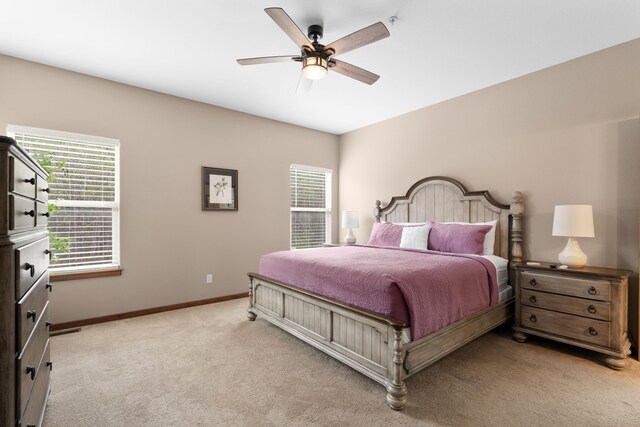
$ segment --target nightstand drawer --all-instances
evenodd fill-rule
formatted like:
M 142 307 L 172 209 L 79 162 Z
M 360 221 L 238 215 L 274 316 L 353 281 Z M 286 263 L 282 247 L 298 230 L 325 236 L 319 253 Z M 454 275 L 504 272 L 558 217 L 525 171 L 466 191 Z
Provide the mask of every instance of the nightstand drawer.
M 536 307 L 558 311 L 606 321 L 610 320 L 610 302 L 596 301 L 549 293 L 533 291 L 528 289 L 522 289 L 520 300 L 521 304 Z
M 570 277 L 565 277 L 554 275 L 548 275 L 529 272 L 530 271 L 520 272 L 520 283 L 521 288 L 535 290 L 596 300 L 605 301 L 609 301 L 610 291 L 610 281 Z
M 610 323 L 608 322 L 541 309 L 526 306 L 522 306 L 521 315 L 521 322 L 523 327 L 540 330 L 554 334 L 568 337 L 606 347 L 610 347 Z

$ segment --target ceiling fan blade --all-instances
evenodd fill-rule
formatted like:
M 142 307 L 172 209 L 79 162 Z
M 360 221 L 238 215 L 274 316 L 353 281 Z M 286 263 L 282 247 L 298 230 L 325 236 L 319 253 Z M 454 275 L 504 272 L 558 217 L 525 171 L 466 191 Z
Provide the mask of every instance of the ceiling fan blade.
M 336 59 L 332 59 L 330 63 L 334 65 L 330 69 L 346 76 L 357 80 L 367 84 L 371 85 L 377 81 L 380 76 L 361 68 Z
M 329 49 L 333 50 L 335 55 L 340 55 L 352 50 L 362 47 L 388 37 L 390 34 L 385 25 L 380 22 L 378 22 L 369 26 L 357 31 L 331 43 L 325 47 L 325 51 Z
M 300 56 L 269 56 L 267 57 L 261 57 L 247 58 L 237 59 L 237 62 L 241 65 L 252 65 L 269 63 L 284 62 L 290 62 L 295 61 L 300 59 Z
M 308 93 L 311 89 L 313 82 L 313 80 L 305 78 L 303 74 L 301 73 L 296 90 L 296 94 L 304 94 Z
M 300 49 L 303 46 L 308 46 L 313 52 L 315 50 L 312 44 L 304 33 L 300 29 L 285 11 L 281 8 L 277 8 L 266 8 L 265 11 L 275 22 L 296 44 Z

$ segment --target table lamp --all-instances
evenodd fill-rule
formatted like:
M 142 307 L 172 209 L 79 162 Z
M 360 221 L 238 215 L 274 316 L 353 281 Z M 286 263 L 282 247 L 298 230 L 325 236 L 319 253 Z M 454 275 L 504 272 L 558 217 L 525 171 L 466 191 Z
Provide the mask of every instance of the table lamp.
M 345 238 L 345 244 L 356 244 L 356 238 L 352 230 L 359 228 L 359 212 L 355 211 L 342 211 L 342 228 L 347 228 L 348 232 Z
M 579 268 L 585 265 L 587 261 L 587 256 L 581 249 L 576 239 L 578 237 L 595 237 L 594 230 L 592 205 L 557 205 L 554 210 L 554 214 L 552 235 L 568 237 L 568 241 L 563 251 L 559 254 L 558 259 L 561 263 L 571 267 Z

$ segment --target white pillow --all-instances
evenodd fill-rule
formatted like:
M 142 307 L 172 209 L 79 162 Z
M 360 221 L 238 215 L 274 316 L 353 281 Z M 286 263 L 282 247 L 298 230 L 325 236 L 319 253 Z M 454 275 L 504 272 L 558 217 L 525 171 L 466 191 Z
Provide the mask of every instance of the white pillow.
M 427 224 L 420 226 L 406 226 L 403 228 L 400 246 L 402 248 L 418 249 L 423 250 L 427 250 L 428 235 L 431 227 Z
M 496 228 L 498 220 L 493 220 L 493 221 L 473 223 L 461 222 L 446 222 L 446 224 L 484 225 L 490 225 L 493 227 L 485 234 L 485 239 L 483 245 L 483 255 L 494 255 L 494 249 Z

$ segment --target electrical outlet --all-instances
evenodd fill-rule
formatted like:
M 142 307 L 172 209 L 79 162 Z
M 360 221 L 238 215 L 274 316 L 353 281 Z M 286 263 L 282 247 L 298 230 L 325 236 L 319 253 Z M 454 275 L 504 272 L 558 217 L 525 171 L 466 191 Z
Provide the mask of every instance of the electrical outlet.
M 206 283 L 208 284 L 212 284 L 213 282 L 213 275 L 211 274 L 207 274 L 206 277 Z

